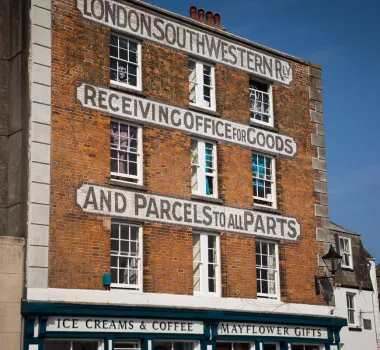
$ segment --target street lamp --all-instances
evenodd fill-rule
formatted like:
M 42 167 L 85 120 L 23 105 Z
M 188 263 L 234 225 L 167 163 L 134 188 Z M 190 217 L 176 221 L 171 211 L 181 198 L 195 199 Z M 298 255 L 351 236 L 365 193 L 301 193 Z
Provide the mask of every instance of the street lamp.
M 325 276 L 321 277 L 315 276 L 315 286 L 316 294 L 319 295 L 321 291 L 320 289 L 320 285 L 319 281 L 325 279 L 332 279 L 334 280 L 336 272 L 340 269 L 342 260 L 342 256 L 337 253 L 334 249 L 332 245 L 330 245 L 330 248 L 327 254 L 325 254 L 322 258 L 327 268 L 331 275 L 332 276 Z

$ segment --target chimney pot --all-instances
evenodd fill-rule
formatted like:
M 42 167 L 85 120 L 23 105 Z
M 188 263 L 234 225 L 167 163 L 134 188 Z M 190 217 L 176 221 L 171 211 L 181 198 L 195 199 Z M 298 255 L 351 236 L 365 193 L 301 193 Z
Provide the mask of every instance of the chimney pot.
M 190 9 L 190 18 L 192 19 L 196 19 L 197 17 L 197 8 L 195 6 L 191 6 Z
M 221 17 L 219 13 L 215 13 L 213 17 L 214 19 L 214 25 L 219 26 L 220 26 L 220 21 Z
M 208 24 L 212 25 L 213 23 L 213 13 L 210 11 L 209 10 L 206 14 L 206 16 L 207 24 Z
M 204 21 L 204 9 L 199 9 L 198 12 L 198 20 L 200 21 Z

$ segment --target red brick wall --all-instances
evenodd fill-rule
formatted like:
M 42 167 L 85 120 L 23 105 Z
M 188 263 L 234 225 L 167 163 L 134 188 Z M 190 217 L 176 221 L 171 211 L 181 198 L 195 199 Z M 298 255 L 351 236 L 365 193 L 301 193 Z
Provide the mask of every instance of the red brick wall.
M 83 19 L 70 0 L 55 0 L 53 8 L 52 153 L 49 276 L 49 287 L 102 289 L 102 274 L 110 271 L 110 219 L 86 214 L 75 203 L 75 189 L 84 181 L 109 186 L 110 163 L 109 158 L 109 116 L 82 108 L 76 97 L 76 87 L 84 82 L 102 86 L 109 86 L 109 29 Z M 281 292 L 283 302 L 318 303 L 314 290 L 313 277 L 318 270 L 316 254 L 320 249 L 315 238 L 314 204 L 319 203 L 313 188 L 313 181 L 318 175 L 312 168 L 312 157 L 317 153 L 310 140 L 314 127 L 310 122 L 309 111 L 307 65 L 293 62 L 294 82 L 289 86 L 273 84 L 275 126 L 296 140 L 298 152 L 294 158 L 277 157 L 276 166 L 278 207 L 284 215 L 296 216 L 301 225 L 301 236 L 297 243 L 280 243 Z M 192 294 L 192 240 L 191 229 L 173 225 L 143 224 L 144 292 Z M 150 193 L 191 198 L 190 135 L 181 132 L 144 125 L 143 132 L 144 185 Z M 150 98 L 182 107 L 188 107 L 187 55 L 146 41 L 142 44 L 143 92 Z M 256 294 L 255 267 L 255 239 L 249 236 L 221 233 L 222 295 L 228 297 L 254 298 Z M 218 141 L 218 173 L 219 195 L 226 205 L 253 208 L 252 191 L 251 150 L 240 146 Z M 249 125 L 248 74 L 216 64 L 216 91 L 217 111 L 220 117 Z

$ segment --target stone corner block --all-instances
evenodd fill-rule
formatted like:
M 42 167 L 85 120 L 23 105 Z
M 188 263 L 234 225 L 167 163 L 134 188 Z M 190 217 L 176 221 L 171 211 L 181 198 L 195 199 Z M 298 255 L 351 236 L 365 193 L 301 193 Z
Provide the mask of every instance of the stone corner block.
M 316 237 L 317 241 L 322 242 L 330 242 L 330 239 L 331 235 L 329 230 L 328 229 L 318 228 L 316 230 Z
M 325 218 L 329 217 L 328 208 L 327 206 L 323 206 L 323 205 L 316 204 L 315 207 L 315 216 L 318 217 L 325 217 Z
M 317 170 L 326 171 L 326 161 L 313 157 L 312 160 L 312 166 L 314 170 Z
M 319 79 L 322 79 L 322 69 L 317 67 L 311 66 L 309 66 L 309 73 L 308 71 L 309 76 Z
M 27 277 L 27 288 L 47 288 L 48 286 L 48 268 L 42 268 L 30 267 L 28 268 Z
M 318 158 L 321 159 L 326 160 L 326 152 L 325 148 L 319 147 L 318 148 Z
M 315 123 L 322 124 L 324 124 L 324 120 L 323 113 L 322 113 L 315 111 L 311 110 L 310 113 L 310 120 Z
M 325 144 L 325 141 L 324 136 L 319 135 L 315 134 L 312 134 L 311 137 L 311 143 L 313 146 L 320 147 L 324 148 Z
M 313 181 L 314 183 L 314 191 L 320 193 L 327 193 L 327 183 L 326 183 L 319 181 L 315 180 Z
M 310 86 L 309 89 L 309 98 L 312 100 L 320 101 L 321 102 L 323 101 L 322 96 L 322 91 L 319 89 Z

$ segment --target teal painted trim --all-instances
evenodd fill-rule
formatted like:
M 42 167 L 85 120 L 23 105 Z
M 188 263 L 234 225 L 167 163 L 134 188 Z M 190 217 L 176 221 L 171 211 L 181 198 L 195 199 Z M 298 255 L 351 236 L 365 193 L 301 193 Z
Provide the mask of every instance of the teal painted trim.
M 24 337 L 27 338 L 32 338 L 34 335 L 34 327 L 35 321 L 37 317 L 38 316 L 33 316 L 27 318 L 24 323 Z
M 240 342 L 255 342 L 253 341 L 260 342 L 277 342 L 298 343 L 313 344 L 317 344 L 321 345 L 326 343 L 328 341 L 325 339 L 293 338 L 289 337 L 266 337 L 268 336 L 262 337 L 235 337 L 225 336 L 223 337 L 218 337 L 217 341 Z
M 340 329 L 334 329 L 334 333 L 335 343 L 338 344 L 340 343 Z
M 48 316 L 55 315 L 85 316 L 114 317 L 123 317 L 175 319 L 189 319 L 207 321 L 225 321 L 274 323 L 279 324 L 292 324 L 339 328 L 347 326 L 347 320 L 343 318 L 317 317 L 310 315 L 290 315 L 267 313 L 222 311 L 216 310 L 204 310 L 144 307 L 135 307 L 108 305 L 95 305 L 31 302 L 23 301 L 21 307 L 22 314 L 26 316 L 39 316 L 44 315 Z
M 23 348 L 23 350 L 29 350 L 29 345 L 38 345 L 38 350 L 43 350 L 44 348 L 44 340 L 42 339 L 34 338 L 24 339 Z
M 110 340 L 109 338 L 105 338 L 104 341 L 104 350 L 108 350 L 113 350 L 113 344 L 112 343 L 112 348 L 110 349 L 109 348 L 109 340 Z
M 201 342 L 201 350 L 208 350 L 208 346 L 210 345 L 212 346 L 212 350 L 216 350 L 216 341 L 214 340 L 207 340 L 209 341 L 205 341 Z

